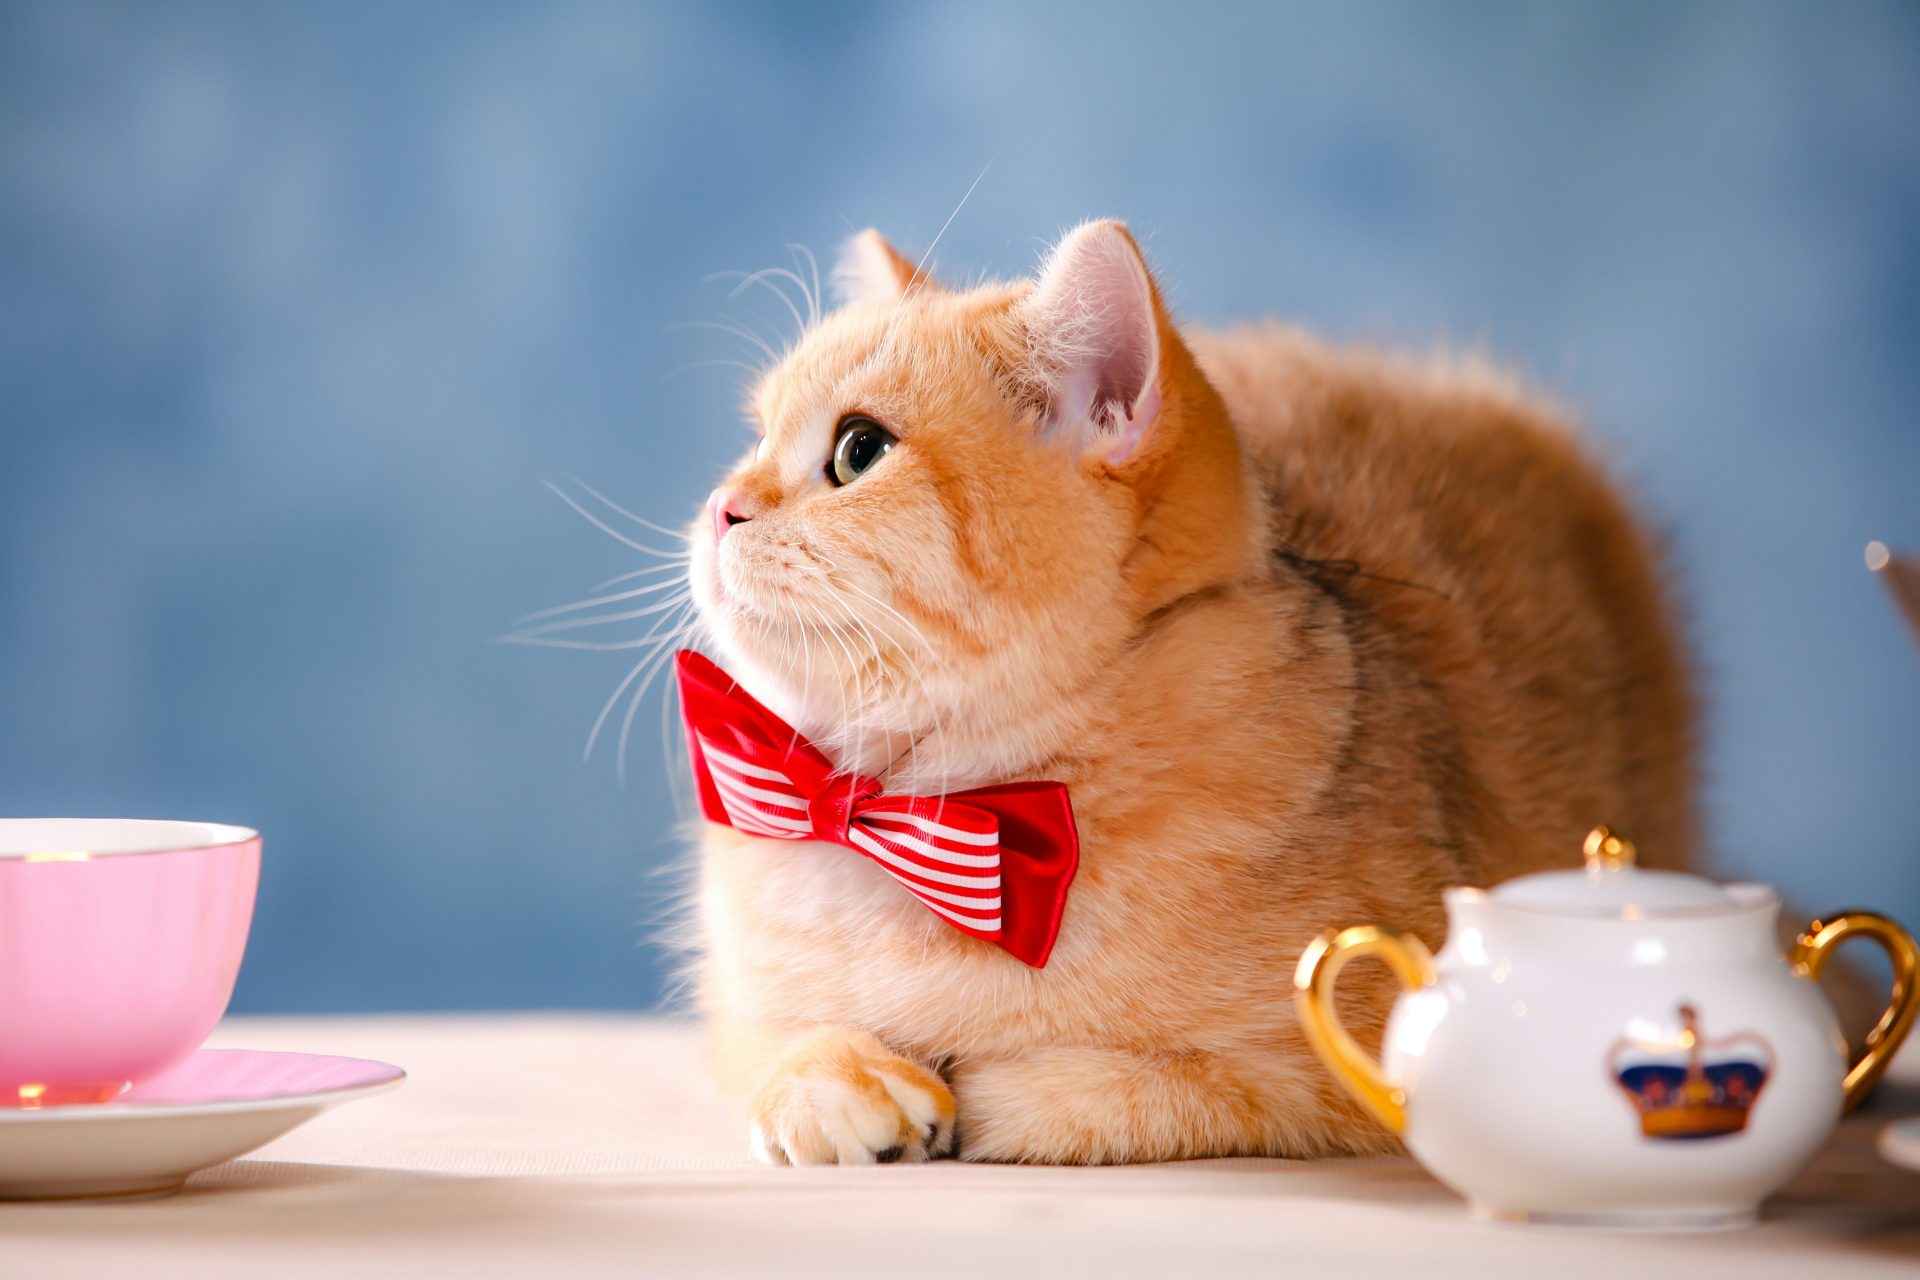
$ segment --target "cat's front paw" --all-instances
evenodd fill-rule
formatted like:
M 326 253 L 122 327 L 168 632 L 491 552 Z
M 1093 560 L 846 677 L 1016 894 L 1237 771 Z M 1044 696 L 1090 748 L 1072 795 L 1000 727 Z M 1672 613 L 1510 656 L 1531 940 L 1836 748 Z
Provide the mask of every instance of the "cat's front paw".
M 754 1155 L 766 1163 L 802 1165 L 921 1161 L 952 1151 L 955 1109 L 954 1096 L 938 1076 L 887 1049 L 870 1034 L 832 1026 L 811 1033 L 793 1049 L 751 1101 L 751 1142 Z

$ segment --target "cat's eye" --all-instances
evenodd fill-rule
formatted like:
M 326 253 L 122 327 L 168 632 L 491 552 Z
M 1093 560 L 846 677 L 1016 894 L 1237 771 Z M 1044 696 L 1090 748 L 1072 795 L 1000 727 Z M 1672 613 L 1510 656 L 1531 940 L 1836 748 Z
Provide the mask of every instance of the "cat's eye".
M 843 419 L 838 428 L 833 452 L 826 469 L 828 479 L 837 486 L 849 484 L 874 466 L 896 444 L 896 437 L 884 427 L 869 418 L 854 416 Z

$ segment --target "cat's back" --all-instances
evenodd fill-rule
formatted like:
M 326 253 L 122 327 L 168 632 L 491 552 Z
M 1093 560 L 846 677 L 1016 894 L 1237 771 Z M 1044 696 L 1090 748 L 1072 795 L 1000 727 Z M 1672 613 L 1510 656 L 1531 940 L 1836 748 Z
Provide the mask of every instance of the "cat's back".
M 1482 793 L 1475 844 L 1498 851 L 1491 875 L 1567 862 L 1587 827 L 1604 820 L 1635 834 L 1648 861 L 1671 865 L 1686 861 L 1692 841 L 1692 708 L 1681 645 L 1650 543 L 1619 494 L 1560 415 L 1496 370 L 1475 362 L 1412 359 L 1330 346 L 1295 329 L 1266 325 L 1191 336 L 1194 353 L 1226 403 L 1269 503 L 1274 569 L 1338 594 L 1350 624 L 1374 658 L 1376 714 L 1426 717 L 1425 724 L 1392 726 L 1403 735 L 1444 729 Z

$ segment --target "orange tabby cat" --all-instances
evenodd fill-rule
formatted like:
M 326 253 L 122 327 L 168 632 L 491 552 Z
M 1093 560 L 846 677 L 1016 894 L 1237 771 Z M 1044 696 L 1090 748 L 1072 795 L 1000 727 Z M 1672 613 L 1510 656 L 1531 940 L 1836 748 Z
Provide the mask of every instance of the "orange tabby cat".
M 758 383 L 750 405 L 764 438 L 731 472 L 692 534 L 692 585 L 724 667 L 843 766 L 922 795 L 1024 778 L 1067 783 L 1082 836 L 1081 866 L 1050 963 L 1037 970 L 948 926 L 869 860 L 836 845 L 763 840 L 715 825 L 704 829 L 699 987 L 726 1085 L 747 1103 L 755 1150 L 772 1161 L 850 1163 L 947 1154 L 982 1160 L 1107 1162 L 1255 1153 L 1300 1156 L 1385 1149 L 1392 1140 L 1340 1095 L 1306 1049 L 1291 1012 L 1290 977 L 1303 946 L 1326 926 L 1375 919 L 1441 937 L 1440 890 L 1569 863 L 1596 821 L 1630 830 L 1650 863 L 1681 863 L 1694 836 L 1687 678 L 1644 534 L 1556 415 L 1486 369 L 1342 351 L 1274 325 L 1210 335 L 1175 328 L 1134 242 L 1118 223 L 1092 222 L 1064 237 L 1034 281 L 946 291 L 868 231 L 853 241 L 842 274 L 849 298 Z M 1349 1025 L 1378 1033 L 1393 991 L 1385 971 L 1354 971 L 1344 988 Z

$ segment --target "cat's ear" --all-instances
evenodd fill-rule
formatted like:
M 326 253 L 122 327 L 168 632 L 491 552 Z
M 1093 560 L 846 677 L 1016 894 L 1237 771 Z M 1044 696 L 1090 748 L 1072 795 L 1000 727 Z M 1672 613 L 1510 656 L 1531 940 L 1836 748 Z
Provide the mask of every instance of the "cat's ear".
M 1137 452 L 1159 413 L 1162 310 L 1148 269 L 1134 239 L 1118 221 L 1093 221 L 1070 231 L 1050 253 L 1031 292 L 1018 304 L 1034 380 L 1046 410 L 1048 431 L 1112 462 L 1124 462 Z
M 844 243 L 832 274 L 835 291 L 842 303 L 850 305 L 889 305 L 899 300 L 910 287 L 928 288 L 932 283 L 916 264 L 897 251 L 877 230 L 870 228 L 856 234 Z

